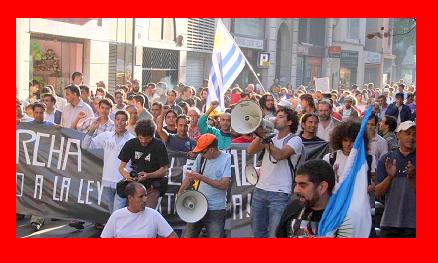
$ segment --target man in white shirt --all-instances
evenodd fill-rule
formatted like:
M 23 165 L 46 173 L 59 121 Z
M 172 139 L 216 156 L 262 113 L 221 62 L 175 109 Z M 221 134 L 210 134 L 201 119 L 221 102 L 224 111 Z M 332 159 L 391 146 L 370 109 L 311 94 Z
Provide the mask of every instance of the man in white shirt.
M 82 111 L 84 112 L 86 117 L 93 117 L 94 113 L 92 109 L 88 104 L 84 103 L 80 97 L 80 91 L 78 86 L 74 85 L 70 85 L 65 88 L 65 96 L 67 100 L 68 104 L 64 107 L 62 116 L 61 125 L 66 128 L 71 128 L 73 122 L 77 115 Z
M 258 153 L 265 149 L 265 151 L 260 171 L 260 176 L 253 193 L 251 209 L 252 227 L 255 237 L 275 237 L 276 230 L 284 210 L 291 198 L 292 184 L 294 175 L 294 171 L 300 159 L 303 148 L 302 139 L 298 136 L 294 136 L 299 124 L 297 113 L 290 109 L 280 109 L 277 113 L 275 121 L 275 127 L 279 133 L 274 137 L 270 143 L 264 143 L 261 138 L 257 137 L 250 143 L 246 151 L 250 155 Z M 290 167 L 287 159 L 290 159 L 294 168 Z
M 131 133 L 126 130 L 128 115 L 127 111 L 117 111 L 115 118 L 115 131 L 106 131 L 98 135 L 93 138 L 94 133 L 99 125 L 99 121 L 94 121 L 91 125 L 81 144 L 83 149 L 104 149 L 104 162 L 102 179 L 102 183 L 104 187 L 104 192 L 108 197 L 110 201 L 109 206 L 110 213 L 126 206 L 126 198 L 119 197 L 116 193 L 116 183 L 123 179 L 123 176 L 119 173 L 118 168 L 120 161 L 118 158 L 120 151 L 126 142 L 134 137 Z
M 367 123 L 366 130 L 369 141 L 369 150 L 368 154 L 369 154 L 374 156 L 376 160 L 380 160 L 381 156 L 382 156 L 388 152 L 388 145 L 385 139 L 379 135 L 377 133 L 376 126 L 378 122 L 377 116 L 374 114 L 372 114 L 369 119 Z
M 111 215 L 101 234 L 101 238 L 156 238 L 157 236 L 171 238 L 177 238 L 176 234 L 168 223 L 159 212 L 153 209 L 146 207 L 146 188 L 141 184 L 137 182 L 133 182 L 128 184 L 125 190 L 128 200 L 128 207 L 117 210 Z

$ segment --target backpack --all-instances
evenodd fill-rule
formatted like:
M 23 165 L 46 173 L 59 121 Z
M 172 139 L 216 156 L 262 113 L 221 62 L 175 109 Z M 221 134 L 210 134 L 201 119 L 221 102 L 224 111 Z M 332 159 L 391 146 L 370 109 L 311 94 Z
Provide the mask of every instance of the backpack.
M 304 145 L 302 145 L 301 153 L 298 159 L 296 166 L 294 166 L 291 159 L 293 155 L 292 155 L 288 158 L 287 159 L 289 167 L 291 174 L 292 179 L 292 183 L 294 183 L 294 177 L 296 170 L 301 164 L 305 162 L 307 158 L 306 153 L 304 147 Z M 291 133 L 283 140 L 283 144 L 282 146 L 286 145 L 290 140 L 291 139 L 297 136 L 297 135 Z M 264 148 L 258 158 L 259 161 L 262 160 L 265 153 L 265 149 Z M 304 154 L 304 158 L 303 156 Z
M 288 158 L 287 159 L 291 174 L 292 178 L 292 184 L 294 184 L 294 179 L 295 173 L 298 167 L 302 165 L 306 160 L 307 158 L 306 153 L 304 148 L 304 144 L 302 144 L 301 151 L 301 153 L 297 161 L 296 166 L 293 165 L 291 160 L 292 156 L 292 155 Z M 291 134 L 287 136 L 283 142 L 283 148 L 289 141 L 289 140 L 295 137 L 297 137 L 297 135 L 291 133 Z

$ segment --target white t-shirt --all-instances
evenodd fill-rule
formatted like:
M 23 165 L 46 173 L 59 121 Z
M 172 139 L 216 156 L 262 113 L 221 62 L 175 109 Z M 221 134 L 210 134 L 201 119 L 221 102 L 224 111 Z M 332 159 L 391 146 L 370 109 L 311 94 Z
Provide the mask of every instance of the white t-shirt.
M 266 151 L 263 157 L 262 165 L 260 169 L 260 177 L 256 187 L 262 189 L 266 191 L 279 192 L 290 194 L 292 185 L 292 178 L 289 166 L 287 159 L 279 161 L 275 164 L 271 162 L 269 158 L 270 154 Z M 290 157 L 294 166 L 296 166 L 299 158 L 302 152 L 303 145 L 300 136 L 295 136 L 288 141 L 287 145 L 293 149 L 295 153 Z M 290 134 L 279 140 L 277 134 L 272 140 L 275 147 L 282 149 L 283 147 L 283 142 Z M 271 156 L 271 160 L 275 162 L 275 158 Z
M 339 182 L 339 178 L 341 177 L 344 170 L 347 162 L 348 156 L 344 155 L 342 151 L 343 150 L 337 150 L 336 153 L 336 159 L 333 165 L 333 168 L 335 172 L 336 184 L 336 186 Z M 373 158 L 371 168 L 371 172 L 374 173 L 376 172 L 376 161 L 374 155 Z M 329 157 L 330 159 L 330 152 L 323 157 L 324 162 L 325 160 L 326 162 L 330 163 Z
M 159 212 L 153 209 L 146 207 L 144 211 L 136 213 L 130 212 L 127 207 L 115 211 L 110 217 L 101 234 L 101 238 L 155 238 L 158 236 L 167 237 L 174 231 L 171 227 Z

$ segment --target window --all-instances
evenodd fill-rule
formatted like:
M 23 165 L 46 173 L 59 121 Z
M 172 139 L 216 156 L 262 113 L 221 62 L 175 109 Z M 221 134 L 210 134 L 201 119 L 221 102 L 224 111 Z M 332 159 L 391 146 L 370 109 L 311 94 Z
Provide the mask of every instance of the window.
M 325 42 L 325 29 L 326 25 L 325 20 L 327 19 L 313 18 L 311 19 L 300 19 L 299 22 L 299 42 L 312 44 L 320 46 L 324 46 Z
M 360 19 L 356 18 L 350 18 L 352 19 L 348 19 L 347 26 L 347 35 L 349 39 L 359 39 L 359 29 Z
M 264 38 L 265 20 L 264 18 L 241 18 L 237 19 L 233 19 L 233 27 L 232 29 L 234 33 L 239 35 L 260 38 Z

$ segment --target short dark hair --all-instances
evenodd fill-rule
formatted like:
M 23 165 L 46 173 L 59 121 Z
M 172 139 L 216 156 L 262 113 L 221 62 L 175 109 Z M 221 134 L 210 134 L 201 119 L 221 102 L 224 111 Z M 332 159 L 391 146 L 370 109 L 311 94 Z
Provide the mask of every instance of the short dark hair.
M 173 113 L 176 117 L 177 116 L 179 115 L 173 110 L 168 111 L 165 115 L 165 119 L 169 113 Z
M 378 116 L 374 113 L 372 113 L 369 118 L 368 121 L 372 120 L 373 119 L 374 119 L 376 126 L 378 123 Z
M 71 90 L 69 91 L 75 94 L 79 97 L 80 97 L 80 92 L 79 87 L 73 84 L 71 85 L 70 85 L 66 87 L 65 86 L 65 90 L 68 90 L 66 89 Z
M 379 99 L 383 99 L 386 103 L 386 96 L 382 94 L 383 95 L 380 95 L 376 98 Z
M 114 120 L 115 119 L 116 119 L 118 115 L 124 115 L 128 121 L 129 117 L 129 113 L 125 110 L 118 110 L 115 114 Z
M 180 119 L 185 119 L 187 123 L 188 121 L 189 123 L 189 119 L 188 116 L 184 114 L 179 114 L 181 115 L 178 115 L 176 119 L 176 122 L 177 124 Z
M 133 99 L 137 102 L 139 102 L 140 103 L 142 107 L 144 107 L 145 101 L 145 97 L 142 95 L 139 94 L 135 95 L 131 98 Z
M 404 99 L 404 93 L 396 93 L 395 98 L 399 98 Z
M 148 119 L 146 120 L 142 120 L 138 122 L 137 123 L 135 127 L 135 132 L 137 136 L 142 135 L 140 136 L 144 136 L 153 137 L 154 135 L 156 130 L 156 126 L 152 119 Z
M 87 93 L 90 93 L 90 90 L 88 86 L 86 85 L 80 85 L 79 87 L 81 92 L 84 91 Z
M 153 88 L 156 88 L 156 84 L 154 83 L 148 83 L 146 86 L 146 87 L 153 86 Z
M 146 190 L 144 186 L 140 183 L 136 182 L 129 182 L 125 188 L 125 191 L 124 191 L 127 197 L 130 196 L 134 196 L 137 191 L 137 189 L 142 188 L 144 188 Z
M 56 99 L 52 93 L 45 93 L 41 96 L 44 98 L 46 97 L 50 97 L 50 98 L 52 102 L 56 102 Z
M 123 89 L 119 89 L 114 92 L 114 97 L 119 94 L 123 97 L 124 97 L 125 93 Z
M 31 104 L 33 112 L 35 109 L 35 108 L 39 108 L 37 107 L 44 109 L 44 111 L 46 110 L 46 106 L 45 104 L 38 102 L 34 102 L 36 103 Z
M 301 123 L 305 123 L 306 122 L 308 118 L 313 117 L 315 117 L 319 123 L 319 118 L 317 114 L 315 113 L 305 113 L 301 118 Z
M 77 77 L 83 76 L 82 75 L 82 73 L 80 72 L 74 72 L 72 75 L 72 80 L 73 80 Z
M 175 97 L 177 97 L 178 93 L 177 91 L 172 89 L 172 90 L 167 91 L 166 94 L 167 95 L 171 94 L 169 93 L 174 93 Z
M 390 132 L 394 132 L 396 130 L 397 126 L 397 121 L 395 117 L 389 115 L 385 115 L 384 118 L 385 118 L 385 122 L 384 123 L 389 126 L 389 130 Z
M 295 134 L 298 128 L 299 123 L 299 119 L 296 112 L 294 110 L 287 108 L 281 108 L 275 113 L 283 112 L 285 113 L 288 121 L 292 121 L 292 124 L 288 127 L 290 127 L 290 131 Z
M 99 105 L 100 107 L 103 103 L 104 104 L 112 108 L 113 106 L 112 100 L 111 102 L 109 99 L 105 98 L 103 98 L 103 99 L 99 101 Z
M 106 91 L 103 87 L 97 87 L 96 90 L 96 95 L 98 91 L 99 92 L 100 92 L 106 95 L 107 92 Z
M 297 175 L 303 175 L 308 177 L 309 181 L 316 185 L 318 185 L 324 181 L 328 183 L 328 191 L 330 195 L 335 185 L 335 176 L 334 171 L 330 164 L 326 161 L 317 159 L 312 159 L 314 160 L 309 160 L 305 162 L 299 166 L 296 172 Z
M 159 106 L 160 109 L 162 109 L 163 104 L 160 102 L 157 101 L 153 102 L 151 106 Z

